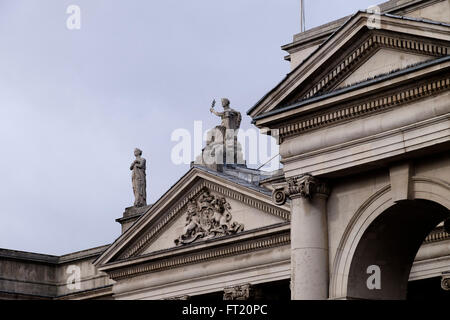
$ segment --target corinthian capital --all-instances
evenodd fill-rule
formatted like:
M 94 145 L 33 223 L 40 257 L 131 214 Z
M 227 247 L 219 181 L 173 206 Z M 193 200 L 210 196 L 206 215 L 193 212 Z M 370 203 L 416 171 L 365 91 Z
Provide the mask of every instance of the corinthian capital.
M 288 197 L 292 199 L 299 198 L 303 198 L 312 199 L 316 195 L 321 195 L 328 196 L 330 192 L 330 188 L 327 184 L 308 174 L 304 175 L 288 178 L 285 183 L 274 185 L 274 190 L 272 196 L 274 203 L 278 205 L 284 205 Z
M 224 291 L 223 300 L 247 300 L 251 298 L 252 285 L 248 284 L 243 284 L 245 285 L 241 285 L 230 287 L 228 287 L 224 288 Z

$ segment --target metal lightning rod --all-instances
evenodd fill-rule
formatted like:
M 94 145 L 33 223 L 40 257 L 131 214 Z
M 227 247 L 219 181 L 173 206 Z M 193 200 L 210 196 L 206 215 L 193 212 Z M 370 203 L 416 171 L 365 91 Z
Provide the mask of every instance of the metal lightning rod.
M 301 0 L 301 6 L 300 11 L 301 9 L 300 16 L 300 32 L 304 32 L 306 30 L 305 25 L 305 11 L 304 0 Z

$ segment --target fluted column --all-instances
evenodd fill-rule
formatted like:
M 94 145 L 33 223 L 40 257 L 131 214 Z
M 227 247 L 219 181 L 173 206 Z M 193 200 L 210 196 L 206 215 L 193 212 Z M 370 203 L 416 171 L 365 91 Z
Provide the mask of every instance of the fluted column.
M 301 176 L 287 179 L 287 186 L 282 190 L 274 190 L 274 200 L 280 204 L 277 200 L 283 197 L 279 192 L 284 192 L 291 200 L 291 296 L 292 300 L 321 300 L 328 299 L 329 268 L 328 265 L 328 233 L 326 203 L 329 192 L 328 186 L 324 183 L 309 175 Z

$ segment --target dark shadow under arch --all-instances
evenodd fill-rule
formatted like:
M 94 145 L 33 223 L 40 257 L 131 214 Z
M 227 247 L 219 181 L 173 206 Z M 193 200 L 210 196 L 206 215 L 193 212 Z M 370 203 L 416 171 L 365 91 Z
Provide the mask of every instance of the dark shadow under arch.
M 405 200 L 397 203 L 386 210 L 374 220 L 364 233 L 358 244 L 351 262 L 348 281 L 347 296 L 350 299 L 406 299 L 409 274 L 416 255 L 425 238 L 436 225 L 450 216 L 450 210 L 434 202 L 426 200 Z M 370 290 L 367 286 L 367 279 L 371 276 L 367 272 L 367 268 L 373 265 L 379 266 L 381 271 L 381 289 Z

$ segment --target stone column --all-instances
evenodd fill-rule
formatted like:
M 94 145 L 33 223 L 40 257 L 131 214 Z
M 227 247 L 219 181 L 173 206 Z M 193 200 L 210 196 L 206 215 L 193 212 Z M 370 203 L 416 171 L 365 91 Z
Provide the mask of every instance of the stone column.
M 291 200 L 291 300 L 321 300 L 328 299 L 329 270 L 328 257 L 328 233 L 326 203 L 329 192 L 328 186 L 309 175 L 302 176 L 291 178 L 287 180 L 288 186 L 283 190 Z M 283 196 L 279 194 L 279 190 L 274 190 L 274 201 L 279 205 Z

